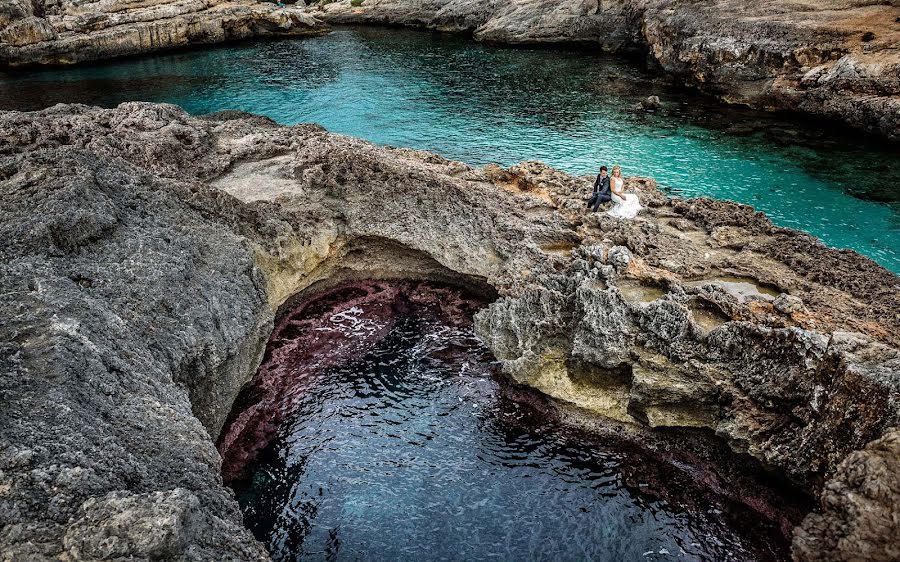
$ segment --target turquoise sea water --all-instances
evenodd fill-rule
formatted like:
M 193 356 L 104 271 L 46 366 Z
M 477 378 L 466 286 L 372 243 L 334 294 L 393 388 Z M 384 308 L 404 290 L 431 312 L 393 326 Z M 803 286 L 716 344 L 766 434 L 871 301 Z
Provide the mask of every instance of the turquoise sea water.
M 708 196 L 750 204 L 767 213 L 775 223 L 809 232 L 831 246 L 852 248 L 900 273 L 900 145 L 868 140 L 861 135 L 822 128 L 821 124 L 715 104 L 647 72 L 631 61 L 573 49 L 514 49 L 482 45 L 460 37 L 398 30 L 347 28 L 319 38 L 250 43 L 139 58 L 68 69 L 20 71 L 0 75 L 0 109 L 35 109 L 63 101 L 112 106 L 129 99 L 175 103 L 196 114 L 233 108 L 263 114 L 285 124 L 316 121 L 332 131 L 361 137 L 378 143 L 427 149 L 474 165 L 539 160 L 574 174 L 594 173 L 600 164 L 621 164 L 626 175 L 653 176 L 668 192 L 685 196 Z M 665 107 L 655 114 L 632 109 L 639 100 L 651 94 L 660 95 Z

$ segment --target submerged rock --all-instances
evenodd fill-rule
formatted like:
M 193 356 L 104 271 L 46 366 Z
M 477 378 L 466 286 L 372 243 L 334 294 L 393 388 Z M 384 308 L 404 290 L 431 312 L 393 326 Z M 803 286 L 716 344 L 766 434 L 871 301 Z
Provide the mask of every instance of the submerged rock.
M 584 212 L 590 182 L 535 163 L 477 169 L 426 152 L 377 146 L 307 125 L 280 128 L 268 119 L 234 112 L 195 118 L 171 105 L 131 103 L 109 110 L 66 104 L 35 113 L 0 112 L 0 401 L 0 550 L 7 559 L 177 558 L 190 560 L 265 559 L 266 553 L 243 526 L 234 497 L 222 484 L 216 441 L 238 391 L 258 367 L 278 309 L 303 289 L 368 278 L 426 279 L 492 289 L 500 297 L 476 317 L 476 328 L 509 376 L 554 397 L 640 430 L 704 428 L 823 500 L 797 533 L 795 555 L 802 560 L 823 560 L 856 542 L 860 552 L 880 553 L 896 534 L 897 471 L 879 469 L 900 420 L 900 278 L 854 252 L 829 249 L 808 235 L 775 226 L 750 207 L 721 201 L 668 199 L 646 178 L 626 180 L 647 208 L 633 221 Z M 842 490 L 865 490 L 844 500 Z
M 640 108 L 649 111 L 653 111 L 658 110 L 662 108 L 662 104 L 658 96 L 653 95 L 646 98 L 639 103 Z

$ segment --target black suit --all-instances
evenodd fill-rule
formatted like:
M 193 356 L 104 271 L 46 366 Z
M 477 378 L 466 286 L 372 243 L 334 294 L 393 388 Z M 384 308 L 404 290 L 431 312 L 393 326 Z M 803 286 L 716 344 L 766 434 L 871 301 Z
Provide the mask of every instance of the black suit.
M 593 189 L 593 194 L 591 198 L 588 202 L 588 207 L 593 206 L 592 211 L 595 212 L 599 209 L 600 204 L 606 202 L 611 201 L 610 176 L 602 177 L 598 173 Z

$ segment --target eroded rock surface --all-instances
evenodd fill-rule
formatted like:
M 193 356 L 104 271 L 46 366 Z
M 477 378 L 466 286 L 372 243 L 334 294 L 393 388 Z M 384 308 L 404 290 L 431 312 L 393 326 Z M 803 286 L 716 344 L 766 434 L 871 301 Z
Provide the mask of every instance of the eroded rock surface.
M 852 0 L 806 0 L 787 2 L 728 0 L 706 0 L 699 2 L 649 2 L 642 18 L 643 35 L 655 60 L 666 70 L 727 101 L 771 109 L 786 109 L 827 116 L 863 129 L 900 139 L 900 3 L 894 1 L 872 2 Z
M 794 553 L 801 560 L 832 560 L 835 544 L 863 543 L 878 553 L 897 532 L 897 507 L 890 507 L 900 474 L 881 468 L 898 426 L 900 279 L 855 252 L 827 249 L 811 236 L 776 227 L 749 207 L 719 201 L 668 199 L 647 179 L 627 180 L 648 208 L 632 222 L 584 212 L 589 182 L 534 163 L 477 169 L 420 151 L 379 147 L 312 126 L 281 127 L 264 118 L 231 112 L 195 119 L 174 106 L 130 102 L 112 110 L 61 105 L 38 113 L 0 113 L 0 292 L 4 313 L 0 321 L 0 559 L 162 558 L 191 560 L 264 559 L 266 554 L 241 525 L 239 509 L 219 476 L 221 461 L 213 444 L 238 391 L 257 368 L 278 307 L 309 286 L 372 278 L 409 278 L 492 286 L 501 296 L 475 319 L 477 328 L 510 376 L 566 402 L 637 428 L 703 428 L 789 477 L 824 502 L 797 534 Z
M 639 44 L 639 29 L 634 23 L 636 16 L 632 7 L 625 3 L 605 3 L 592 0 L 503 0 L 496 2 L 482 2 L 471 0 L 428 0 L 420 3 L 407 0 L 365 0 L 356 7 L 347 2 L 320 2 L 310 11 L 318 17 L 332 23 L 366 23 L 404 25 L 447 31 L 473 33 L 478 40 L 515 44 L 544 43 L 599 43 L 608 51 L 635 50 Z
M 900 430 L 894 429 L 881 438 L 871 443 L 863 450 L 852 453 L 839 466 L 835 478 L 828 483 L 822 495 L 822 514 L 810 514 L 796 533 L 796 552 L 798 558 L 806 560 L 861 562 L 886 562 L 900 559 L 900 545 L 896 540 L 900 488 L 896 475 L 900 473 Z
M 897 277 L 883 269 L 878 276 L 851 253 L 824 248 L 811 237 L 776 227 L 749 207 L 712 200 L 668 200 L 634 180 L 628 183 L 653 205 L 643 220 L 624 222 L 600 215 L 582 216 L 576 195 L 581 183 L 539 165 L 525 164 L 497 174 L 515 177 L 518 185 L 539 186 L 562 214 L 579 224 L 582 241 L 557 274 L 547 273 L 539 284 L 523 286 L 521 293 L 499 299 L 476 318 L 479 331 L 516 380 L 620 421 L 660 427 L 705 427 L 814 488 L 849 453 L 881 435 L 897 416 L 900 364 L 896 335 Z M 867 307 L 856 300 L 866 293 L 891 305 Z M 855 400 L 867 395 L 866 405 Z
M 0 64 L 10 66 L 29 64 L 64 64 L 137 54 L 198 44 L 208 44 L 253 37 L 313 35 L 327 31 L 327 27 L 302 9 L 294 7 L 277 7 L 274 3 L 221 0 L 151 0 L 147 1 L 107 0 L 88 1 L 0 0 Z

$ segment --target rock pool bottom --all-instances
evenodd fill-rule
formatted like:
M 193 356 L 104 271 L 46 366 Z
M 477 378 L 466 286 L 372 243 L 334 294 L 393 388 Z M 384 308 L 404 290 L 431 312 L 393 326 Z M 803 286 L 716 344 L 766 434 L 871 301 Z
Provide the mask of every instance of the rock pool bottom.
M 659 446 L 610 434 L 603 436 L 562 424 L 551 405 L 534 391 L 514 386 L 496 373 L 492 357 L 473 333 L 471 315 L 485 303 L 461 290 L 431 283 L 370 281 L 337 287 L 296 304 L 279 320 L 258 373 L 240 396 L 219 443 L 226 481 L 235 489 L 247 525 L 277 560 L 317 559 L 406 560 L 789 560 L 789 530 L 803 516 L 803 509 L 766 485 L 757 467 L 698 437 L 680 435 Z

